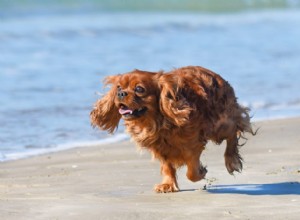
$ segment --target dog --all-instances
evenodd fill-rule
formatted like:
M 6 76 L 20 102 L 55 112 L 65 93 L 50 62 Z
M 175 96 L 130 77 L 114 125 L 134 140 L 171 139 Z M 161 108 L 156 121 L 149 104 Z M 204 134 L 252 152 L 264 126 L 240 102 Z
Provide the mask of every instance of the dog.
M 152 156 L 160 161 L 161 165 L 162 183 L 155 185 L 154 190 L 159 193 L 175 192 L 179 191 L 177 180 L 176 171 L 179 167 L 186 165 L 187 169 L 186 177 L 194 182 L 204 179 L 207 171 L 200 161 L 200 156 L 209 140 L 220 145 L 225 139 L 227 143 L 225 153 L 225 165 L 229 173 L 241 172 L 243 160 L 239 152 L 239 139 L 244 137 L 245 132 L 254 135 L 250 120 L 249 109 L 238 104 L 233 87 L 219 75 L 205 68 L 198 66 L 189 66 L 176 69 L 169 72 L 150 72 L 138 70 L 123 74 L 106 77 L 104 83 L 111 86 L 109 91 L 95 103 L 94 108 L 89 115 L 93 126 L 112 133 L 116 130 L 121 118 L 123 118 L 126 129 L 138 146 L 151 152 Z

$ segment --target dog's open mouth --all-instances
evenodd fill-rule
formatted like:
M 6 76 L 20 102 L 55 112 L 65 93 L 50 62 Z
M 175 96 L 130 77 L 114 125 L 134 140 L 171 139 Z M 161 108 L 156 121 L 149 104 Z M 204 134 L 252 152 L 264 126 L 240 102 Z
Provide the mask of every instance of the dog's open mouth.
M 143 115 L 147 110 L 147 108 L 146 107 L 142 107 L 138 109 L 131 109 L 129 108 L 125 105 L 121 104 L 119 108 L 119 112 L 123 117 L 128 118 L 138 117 Z

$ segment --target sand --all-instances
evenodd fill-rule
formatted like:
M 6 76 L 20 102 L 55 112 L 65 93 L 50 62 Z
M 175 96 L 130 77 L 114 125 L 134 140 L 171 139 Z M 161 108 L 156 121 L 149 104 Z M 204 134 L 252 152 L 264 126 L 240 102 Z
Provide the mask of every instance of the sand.
M 153 185 L 160 182 L 159 162 L 151 160 L 150 155 L 146 151 L 142 153 L 138 152 L 134 144 L 128 141 L 110 145 L 80 148 L 8 162 L 0 163 L 0 219 L 73 219 L 87 220 L 96 219 L 231 219 L 296 219 L 300 219 L 300 118 L 259 122 L 255 127 L 261 127 L 256 137 L 251 137 L 241 151 L 245 161 L 243 173 L 230 176 L 225 169 L 223 157 L 224 146 L 208 145 L 201 159 L 208 169 L 208 173 L 205 180 L 195 183 L 189 182 L 185 176 L 185 168 L 180 169 L 178 175 L 181 192 L 168 194 L 156 194 L 153 190 Z

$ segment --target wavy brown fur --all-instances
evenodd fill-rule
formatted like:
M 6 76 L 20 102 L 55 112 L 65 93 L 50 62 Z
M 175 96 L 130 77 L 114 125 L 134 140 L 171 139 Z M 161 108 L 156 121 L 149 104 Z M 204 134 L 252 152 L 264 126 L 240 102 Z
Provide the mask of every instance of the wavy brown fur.
M 238 146 L 238 140 L 246 132 L 254 135 L 250 121 L 249 109 L 238 104 L 233 88 L 219 75 L 205 68 L 194 66 L 189 66 L 164 73 L 160 72 L 156 73 L 137 70 L 128 73 L 107 78 L 106 83 L 112 85 L 111 90 L 96 103 L 94 109 L 91 113 L 91 120 L 93 125 L 110 132 L 115 130 L 121 117 L 118 111 L 125 108 L 134 111 L 133 115 L 127 114 L 122 115 L 128 132 L 140 147 L 148 149 L 154 157 L 160 160 L 163 179 L 162 183 L 155 186 L 155 192 L 174 192 L 179 190 L 176 177 L 176 168 L 187 164 L 187 177 L 192 181 L 198 181 L 204 178 L 207 171 L 202 165 L 199 159 L 206 144 L 209 140 L 219 144 L 226 139 L 227 144 L 224 156 L 226 169 L 231 174 L 235 171 L 240 172 L 242 168 L 242 158 L 239 153 Z M 143 91 L 138 93 L 137 86 L 142 87 Z M 126 96 L 118 96 L 119 91 Z

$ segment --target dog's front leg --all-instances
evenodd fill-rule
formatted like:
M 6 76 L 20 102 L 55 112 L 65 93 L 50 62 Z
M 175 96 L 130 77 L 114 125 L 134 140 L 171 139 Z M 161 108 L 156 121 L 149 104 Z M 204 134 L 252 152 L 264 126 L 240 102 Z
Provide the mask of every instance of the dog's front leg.
M 161 173 L 163 177 L 163 180 L 161 184 L 156 184 L 154 190 L 158 193 L 162 193 L 177 192 L 179 191 L 176 174 L 176 170 L 172 165 L 171 163 L 163 162 L 161 162 Z

